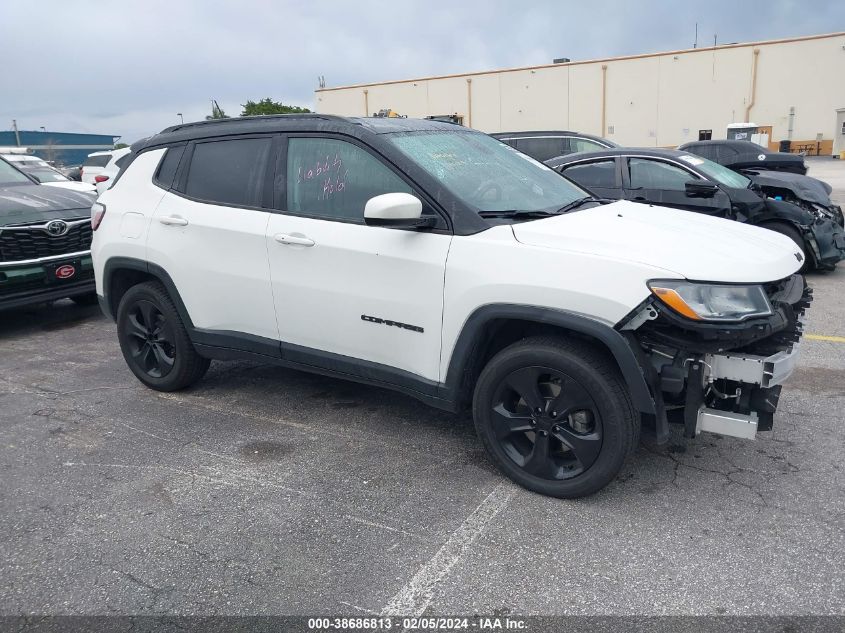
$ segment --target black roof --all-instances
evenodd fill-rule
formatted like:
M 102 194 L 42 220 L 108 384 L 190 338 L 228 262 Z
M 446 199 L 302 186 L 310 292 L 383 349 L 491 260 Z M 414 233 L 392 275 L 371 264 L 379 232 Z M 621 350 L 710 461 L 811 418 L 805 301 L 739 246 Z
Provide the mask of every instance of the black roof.
M 774 154 L 778 153 L 770 150 L 751 141 L 741 140 L 718 139 L 718 140 L 695 141 L 689 142 L 679 146 L 679 149 L 696 146 L 714 146 L 730 147 L 738 152 L 760 154 L 760 153 L 769 154 Z
M 388 117 L 344 117 L 326 114 L 306 113 L 302 114 L 266 115 L 207 120 L 176 125 L 166 128 L 156 135 L 139 141 L 132 145 L 132 151 L 137 152 L 152 147 L 202 138 L 240 134 L 294 131 L 317 131 L 345 133 L 355 137 L 360 137 L 367 134 L 384 134 L 402 132 L 427 131 L 465 131 L 479 133 L 469 128 L 457 127 L 453 124 L 430 120 L 420 119 Z

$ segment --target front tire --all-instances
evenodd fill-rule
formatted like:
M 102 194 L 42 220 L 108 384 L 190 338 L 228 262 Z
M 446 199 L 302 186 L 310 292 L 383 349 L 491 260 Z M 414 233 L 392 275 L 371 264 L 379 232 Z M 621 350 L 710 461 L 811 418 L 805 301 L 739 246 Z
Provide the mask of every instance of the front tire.
M 153 389 L 161 391 L 173 391 L 185 388 L 200 379 L 208 369 L 210 361 L 197 354 L 172 300 L 162 285 L 157 282 L 145 282 L 129 289 L 121 299 L 117 312 L 117 328 L 120 347 L 129 368 L 141 382 Z
M 592 494 L 604 487 L 617 475 L 626 459 L 638 445 L 640 425 L 631 403 L 626 386 L 615 365 L 603 354 L 586 344 L 553 337 L 535 337 L 518 342 L 497 353 L 486 365 L 477 382 L 473 402 L 473 412 L 477 432 L 488 454 L 501 471 L 518 484 L 541 494 L 563 498 L 576 498 Z

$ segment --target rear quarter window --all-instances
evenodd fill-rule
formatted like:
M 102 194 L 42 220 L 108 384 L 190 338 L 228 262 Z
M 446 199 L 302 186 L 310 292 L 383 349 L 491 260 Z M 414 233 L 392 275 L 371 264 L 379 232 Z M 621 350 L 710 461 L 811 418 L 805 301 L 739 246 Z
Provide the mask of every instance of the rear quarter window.
M 154 176 L 154 183 L 160 187 L 169 190 L 174 184 L 175 176 L 186 146 L 182 145 L 168 148 L 159 164 L 158 168 Z
M 568 139 L 559 137 L 557 138 L 550 138 L 526 137 L 519 139 L 516 143 L 516 148 L 520 151 L 542 162 L 563 155 L 570 153 Z
M 111 155 L 108 154 L 104 155 L 91 156 L 87 157 L 83 165 L 89 167 L 105 167 L 111 159 Z

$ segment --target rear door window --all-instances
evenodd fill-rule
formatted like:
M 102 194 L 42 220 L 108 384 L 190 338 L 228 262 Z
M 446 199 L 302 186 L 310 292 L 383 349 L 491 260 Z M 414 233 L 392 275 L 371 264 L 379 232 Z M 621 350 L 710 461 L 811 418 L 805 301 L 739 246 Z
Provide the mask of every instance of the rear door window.
M 195 143 L 184 185 L 184 193 L 188 196 L 202 201 L 234 206 L 256 207 L 261 205 L 264 176 L 271 147 L 271 137 L 220 140 Z

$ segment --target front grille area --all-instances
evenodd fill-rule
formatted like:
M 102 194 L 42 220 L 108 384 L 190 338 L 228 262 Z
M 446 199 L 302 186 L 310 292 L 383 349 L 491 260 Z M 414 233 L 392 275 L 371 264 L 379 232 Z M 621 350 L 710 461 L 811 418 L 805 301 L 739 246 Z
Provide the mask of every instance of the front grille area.
M 15 227 L 16 230 L 4 230 L 0 227 L 0 262 L 10 262 L 34 259 L 90 250 L 93 233 L 89 221 L 74 226 L 70 226 L 66 234 L 59 236 L 52 236 L 45 230 L 41 228 L 30 228 L 23 230 L 19 227 Z

